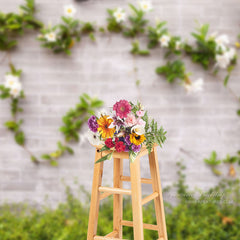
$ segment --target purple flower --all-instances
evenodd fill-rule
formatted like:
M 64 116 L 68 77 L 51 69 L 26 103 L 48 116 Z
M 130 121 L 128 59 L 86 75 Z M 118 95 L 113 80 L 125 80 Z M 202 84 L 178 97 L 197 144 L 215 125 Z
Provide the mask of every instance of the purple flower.
M 91 116 L 88 120 L 88 124 L 89 128 L 92 132 L 97 132 L 98 127 L 99 127 L 95 116 Z
M 114 120 L 113 124 L 116 126 L 120 126 L 119 127 L 125 124 L 123 122 L 119 117 L 115 116 L 113 116 L 113 120 Z
M 141 148 L 141 145 L 134 145 L 133 143 L 132 148 L 132 150 L 135 152 L 139 152 Z
M 123 151 L 128 152 L 129 152 L 130 148 L 129 150 L 129 146 L 125 145 L 125 150 Z
M 125 138 L 125 142 L 129 147 L 131 145 L 130 138 L 130 136 L 128 134 Z

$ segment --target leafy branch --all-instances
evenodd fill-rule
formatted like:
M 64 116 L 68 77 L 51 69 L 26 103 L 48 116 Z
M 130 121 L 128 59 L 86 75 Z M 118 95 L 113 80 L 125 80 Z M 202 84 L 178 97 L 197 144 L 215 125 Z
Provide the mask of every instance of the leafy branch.
M 13 48 L 17 45 L 17 40 L 15 39 L 19 36 L 23 35 L 24 31 L 27 29 L 38 29 L 42 26 L 42 22 L 41 22 L 34 17 L 35 9 L 35 4 L 34 0 L 25 0 L 25 5 L 21 5 L 20 8 L 20 14 L 12 13 L 8 13 L 6 14 L 2 12 L 0 12 L 0 29 L 1 27 L 0 34 L 0 50 L 5 51 L 7 51 Z

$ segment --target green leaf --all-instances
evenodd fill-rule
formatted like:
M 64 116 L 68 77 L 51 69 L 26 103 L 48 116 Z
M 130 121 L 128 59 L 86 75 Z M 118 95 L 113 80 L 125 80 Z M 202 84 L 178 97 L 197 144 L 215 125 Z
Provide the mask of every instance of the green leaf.
M 139 154 L 133 151 L 129 151 L 129 158 L 132 163 L 133 163 L 138 155 Z
M 113 152 L 112 152 L 108 154 L 96 161 L 95 164 L 96 164 L 103 161 L 110 160 L 112 158 Z
M 39 161 L 36 157 L 32 155 L 31 157 L 31 161 L 37 164 L 39 163 Z
M 229 74 L 225 77 L 224 82 L 224 86 L 226 87 L 227 86 L 230 75 Z
M 14 121 L 7 121 L 9 122 L 5 122 L 5 126 L 10 130 L 16 131 L 18 128 L 18 124 Z
M 106 145 L 104 146 L 100 149 L 97 151 L 101 152 L 110 150 L 110 147 L 109 149 Z
M 24 131 L 18 131 L 20 132 L 16 132 L 15 137 L 15 141 L 18 143 L 16 144 L 23 145 L 24 145 L 25 141 L 25 136 L 23 132 Z

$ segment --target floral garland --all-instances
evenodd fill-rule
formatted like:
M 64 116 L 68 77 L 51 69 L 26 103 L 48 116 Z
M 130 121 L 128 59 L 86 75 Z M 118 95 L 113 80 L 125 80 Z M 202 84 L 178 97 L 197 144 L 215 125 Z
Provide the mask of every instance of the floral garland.
M 89 142 L 93 145 L 104 145 L 99 151 L 107 151 L 105 150 L 112 151 L 105 156 L 99 159 L 96 163 L 107 160 L 111 159 L 114 151 L 119 152 L 129 152 L 129 159 L 133 162 L 142 148 L 144 143 L 150 154 L 155 142 L 160 146 L 165 142 L 166 138 L 166 133 L 162 127 L 158 128 L 157 122 L 153 120 L 150 122 L 147 112 L 142 105 L 138 102 L 136 105 L 126 100 L 120 100 L 114 104 L 111 112 L 101 111 L 97 116 L 95 115 L 91 116 L 88 121 L 89 130 L 88 135 Z

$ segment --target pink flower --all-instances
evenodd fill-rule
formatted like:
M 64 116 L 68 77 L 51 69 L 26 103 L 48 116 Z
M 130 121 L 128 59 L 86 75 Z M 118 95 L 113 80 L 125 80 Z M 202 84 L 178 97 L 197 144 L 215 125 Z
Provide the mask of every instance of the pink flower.
M 146 123 L 143 119 L 139 118 L 137 120 L 137 124 L 142 126 L 145 127 Z
M 121 118 L 126 118 L 128 114 L 131 110 L 131 106 L 127 100 L 120 100 L 120 101 L 115 103 L 113 107 L 113 110 L 116 111 L 116 115 L 120 117 Z
M 125 121 L 126 126 L 130 126 L 128 127 L 135 125 L 137 122 L 135 115 L 133 113 L 129 113 L 127 116 L 126 120 Z
M 137 116 L 139 117 L 143 117 L 145 113 L 143 112 L 145 111 L 140 110 L 136 112 Z

